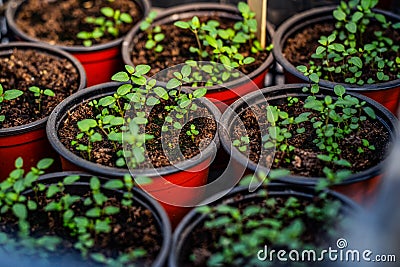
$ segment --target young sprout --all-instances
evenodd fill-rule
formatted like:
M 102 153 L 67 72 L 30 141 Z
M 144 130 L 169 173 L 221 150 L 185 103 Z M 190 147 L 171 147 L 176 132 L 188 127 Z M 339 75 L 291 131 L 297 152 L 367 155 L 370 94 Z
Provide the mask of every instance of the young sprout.
M 98 126 L 97 121 L 93 119 L 85 119 L 78 122 L 77 125 L 79 129 L 80 133 L 77 134 L 76 139 L 71 142 L 71 145 L 75 146 L 76 150 L 86 152 L 88 160 L 91 160 L 91 152 L 93 147 L 93 143 L 96 142 L 102 141 L 103 139 L 101 134 L 95 131 L 95 130 Z M 82 138 L 86 136 L 87 138 L 87 144 L 78 143 L 83 139 Z
M 190 127 L 190 129 L 186 131 L 186 134 L 191 137 L 191 139 L 194 143 L 195 135 L 196 137 L 199 133 L 199 131 L 197 130 L 195 125 L 193 124 L 191 124 Z
M 160 25 L 152 27 L 151 26 L 152 23 L 158 14 L 154 11 L 151 11 L 147 17 L 145 19 L 140 25 L 140 29 L 145 32 L 146 32 L 147 36 L 147 40 L 145 46 L 145 48 L 149 50 L 153 49 L 156 53 L 158 53 L 162 52 L 164 48 L 163 47 L 160 43 L 165 38 L 165 34 L 160 31 L 162 31 Z
M 93 32 L 82 31 L 77 34 L 77 38 L 85 40 L 83 42 L 84 46 L 88 47 L 92 46 L 94 40 L 98 41 L 107 33 L 111 34 L 114 38 L 119 36 L 119 31 L 120 25 L 124 23 L 129 24 L 133 21 L 132 17 L 127 13 L 122 12 L 119 10 L 115 10 L 110 7 L 104 7 L 100 10 L 103 16 L 97 17 L 86 17 L 85 20 L 86 23 L 95 25 Z
M 29 91 L 30 91 L 34 94 L 35 100 L 38 106 L 38 111 L 39 113 L 43 110 L 42 109 L 43 96 L 54 97 L 55 95 L 54 91 L 53 91 L 50 89 L 40 89 L 40 88 L 36 86 L 31 86 L 33 87 L 29 87 Z
M 232 144 L 239 149 L 239 151 L 243 152 L 247 151 L 248 145 L 249 147 L 250 140 L 248 136 L 242 136 L 239 141 L 238 139 L 234 140 Z
M 322 36 L 319 40 L 319 45 L 312 56 L 315 61 L 310 61 L 309 72 L 308 72 L 310 80 L 312 80 L 311 74 L 320 78 L 327 80 L 335 81 L 335 76 L 345 77 L 344 82 L 351 84 L 362 85 L 388 81 L 390 78 L 387 73 L 398 73 L 399 66 L 395 61 L 390 59 L 390 54 L 398 54 L 400 46 L 393 41 L 389 36 L 385 36 L 385 32 L 389 29 L 396 31 L 400 28 L 400 22 L 395 23 L 389 22 L 383 14 L 376 13 L 373 9 L 379 1 L 368 1 L 370 0 L 361 1 L 357 0 L 348 2 L 342 1 L 340 5 L 334 10 L 333 15 L 336 21 L 335 25 L 336 29 L 328 36 Z M 373 20 L 380 24 L 384 30 L 374 32 L 374 36 L 367 36 L 367 29 Z M 366 71 L 372 73 L 372 77 L 366 79 L 365 75 Z M 300 66 L 300 71 L 304 72 L 304 66 Z M 397 74 L 398 79 L 400 74 Z
M 9 101 L 17 98 L 23 94 L 23 92 L 19 90 L 16 89 L 4 90 L 2 84 L 0 84 L 0 111 L 2 106 L 1 104 L 5 102 L 5 101 Z M 0 123 L 1 123 L 6 119 L 5 116 L 6 115 L 0 115 Z

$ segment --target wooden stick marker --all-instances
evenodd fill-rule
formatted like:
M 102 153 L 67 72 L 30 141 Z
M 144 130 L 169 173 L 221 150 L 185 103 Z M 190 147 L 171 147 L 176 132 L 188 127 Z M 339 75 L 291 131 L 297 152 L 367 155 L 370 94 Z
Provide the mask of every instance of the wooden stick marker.
M 267 0 L 248 0 L 248 4 L 251 10 L 256 13 L 256 18 L 258 27 L 257 32 L 257 37 L 260 42 L 262 48 L 266 48 L 267 22 Z

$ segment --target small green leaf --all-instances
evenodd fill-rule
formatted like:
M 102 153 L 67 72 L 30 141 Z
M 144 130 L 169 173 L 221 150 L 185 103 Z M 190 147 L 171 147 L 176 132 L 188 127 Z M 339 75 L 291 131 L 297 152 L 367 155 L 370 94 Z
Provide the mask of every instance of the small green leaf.
M 347 30 L 351 33 L 353 33 L 353 34 L 357 32 L 357 26 L 354 22 L 350 21 L 351 22 L 348 22 L 345 26 Z
M 100 9 L 101 13 L 107 17 L 113 17 L 114 15 L 114 10 L 110 7 L 104 7 Z
M 200 98 L 205 96 L 207 92 L 207 89 L 205 88 L 198 88 L 200 89 L 196 89 L 193 93 L 193 97 L 196 98 Z
M 25 220 L 27 217 L 27 210 L 26 206 L 20 203 L 17 203 L 12 206 L 12 210 L 15 216 L 22 220 Z
M 18 170 L 19 169 L 23 167 L 23 161 L 22 157 L 18 157 L 15 161 L 15 166 Z
M 92 177 L 90 180 L 90 188 L 93 190 L 99 190 L 101 185 L 100 182 L 100 180 L 96 177 Z
M 54 160 L 54 159 L 49 158 L 45 158 L 41 160 L 40 160 L 37 165 L 37 168 L 41 170 L 43 170 L 47 169 L 53 164 Z
M 114 97 L 112 96 L 106 96 L 102 98 L 98 101 L 98 103 L 99 105 L 105 107 L 112 105 L 116 101 Z M 93 127 L 95 127 L 94 125 Z
M 125 72 L 118 72 L 115 74 L 110 78 L 114 81 L 123 82 L 128 82 L 130 80 L 129 75 Z
M 374 111 L 371 107 L 364 107 L 363 109 L 364 111 L 370 118 L 375 119 L 376 119 L 376 115 Z
M 69 185 L 73 184 L 79 180 L 80 178 L 80 176 L 78 175 L 70 175 L 66 177 L 63 180 L 63 184 L 65 185 Z
M 86 216 L 91 217 L 95 217 L 93 218 L 99 217 L 101 213 L 101 209 L 99 207 L 95 207 L 95 208 L 90 209 L 86 212 Z
M 151 69 L 152 68 L 148 65 L 146 65 L 140 64 L 142 65 L 137 65 L 136 68 L 135 75 L 144 75 L 148 73 Z
M 342 10 L 336 9 L 333 13 L 334 16 L 336 20 L 342 21 L 346 19 L 346 15 Z
M 346 90 L 342 85 L 336 85 L 334 88 L 334 93 L 338 96 L 342 97 L 345 94 Z
M 168 90 L 169 89 L 173 89 L 178 87 L 181 86 L 182 83 L 178 80 L 178 79 L 174 78 L 168 81 L 166 86 Z
M 79 122 L 78 120 L 77 125 L 80 131 L 84 132 L 88 132 L 91 128 L 93 128 L 97 126 L 97 122 L 93 119 L 85 119 L 80 121 Z
M 108 206 L 104 208 L 104 213 L 107 215 L 111 215 L 119 213 L 120 209 L 117 207 L 112 206 Z
M 309 75 L 309 79 L 313 82 L 317 84 L 319 83 L 319 77 L 316 73 L 312 73 Z
M 109 189 L 120 189 L 124 187 L 124 183 L 120 180 L 109 180 L 111 181 L 107 181 L 104 185 L 104 188 Z
M 8 90 L 4 92 L 4 99 L 6 100 L 10 100 L 15 99 L 22 95 L 23 93 L 22 91 L 14 89 L 10 89 L 12 90 Z
M 190 28 L 190 27 L 189 23 L 181 21 L 177 21 L 173 24 L 176 26 L 183 29 L 187 29 Z

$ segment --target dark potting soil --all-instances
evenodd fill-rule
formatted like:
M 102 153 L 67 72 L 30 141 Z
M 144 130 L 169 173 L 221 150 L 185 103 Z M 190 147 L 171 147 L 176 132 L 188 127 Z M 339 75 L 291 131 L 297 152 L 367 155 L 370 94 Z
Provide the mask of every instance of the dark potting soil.
M 310 60 L 314 61 L 316 65 L 322 65 L 322 59 L 314 59 L 310 56 L 315 53 L 316 49 L 320 44 L 318 42 L 321 36 L 328 36 L 336 29 L 332 23 L 321 23 L 312 27 L 306 28 L 297 32 L 292 36 L 288 38 L 282 48 L 284 57 L 294 66 L 304 65 L 308 67 L 310 66 Z M 388 29 L 384 30 L 378 25 L 372 23 L 367 28 L 365 33 L 360 41 L 361 44 L 366 44 L 371 42 L 376 39 L 374 32 L 379 31 L 383 31 L 383 35 L 392 39 L 394 44 L 400 44 L 400 32 Z M 328 74 L 323 72 L 322 79 L 336 82 L 345 83 L 345 79 L 354 76 L 350 72 L 346 74 L 341 73 L 337 74 L 333 72 Z M 370 77 L 376 80 L 376 74 L 379 70 L 374 67 L 366 67 L 361 76 L 360 79 L 367 81 Z M 389 76 L 389 80 L 396 80 L 397 79 L 398 72 L 391 71 L 387 65 L 383 70 L 384 73 Z M 396 62 L 396 57 L 400 57 L 400 54 L 392 51 L 391 52 L 387 52 L 382 56 L 386 59 Z M 333 67 L 340 66 L 339 63 L 332 62 Z
M 109 196 L 109 200 L 104 205 L 118 207 L 121 211 L 116 215 L 108 216 L 109 222 L 112 229 L 110 233 L 99 233 L 94 235 L 94 246 L 88 251 L 91 253 L 101 253 L 108 257 L 115 258 L 122 253 L 128 253 L 134 249 L 142 249 L 146 250 L 146 257 L 137 260 L 138 266 L 150 266 L 156 257 L 161 248 L 162 240 L 162 235 L 156 221 L 150 210 L 142 206 L 134 205 L 130 208 L 123 206 L 117 197 Z M 50 201 L 60 201 L 61 194 L 58 194 L 50 200 L 44 194 L 39 192 L 37 197 L 30 196 L 38 205 L 37 210 L 30 211 L 27 217 L 30 225 L 30 236 L 38 238 L 44 236 L 56 236 L 62 238 L 62 243 L 57 246 L 57 250 L 49 255 L 51 262 L 56 262 L 63 263 L 63 266 L 69 266 L 67 263 L 71 261 L 75 263 L 80 262 L 86 266 L 100 266 L 90 259 L 83 260 L 77 251 L 72 245 L 77 242 L 77 238 L 71 236 L 72 230 L 65 226 L 63 220 L 63 213 L 45 211 L 44 208 Z M 13 235 L 17 238 L 18 226 L 18 222 L 13 215 L 8 216 L 3 216 L 0 225 L 0 231 Z M 71 207 L 76 217 L 85 215 L 89 208 L 83 204 L 83 199 L 74 203 Z
M 317 137 L 315 131 L 311 122 L 305 122 L 298 125 L 294 124 L 288 128 L 292 135 L 287 144 L 295 147 L 290 156 L 279 150 L 269 150 L 263 149 L 262 140 L 262 134 L 267 132 L 260 133 L 260 129 L 267 129 L 271 126 L 266 119 L 266 109 L 265 105 L 256 105 L 240 111 L 239 116 L 243 123 L 242 126 L 236 122 L 232 133 L 232 140 L 238 139 L 242 136 L 248 135 L 250 140 L 248 155 L 249 159 L 254 162 L 259 163 L 263 166 L 271 166 L 272 170 L 281 168 L 290 170 L 293 175 L 308 177 L 325 177 L 323 170 L 326 165 L 334 171 L 343 169 L 331 163 L 328 163 L 317 158 L 317 154 L 326 154 L 326 152 L 320 151 L 312 141 Z M 358 130 L 354 131 L 343 139 L 338 141 L 339 147 L 342 151 L 340 157 L 350 162 L 352 166 L 350 169 L 353 173 L 360 172 L 376 165 L 384 159 L 389 149 L 390 141 L 389 134 L 378 120 L 367 119 L 366 121 L 361 122 Z M 281 111 L 285 111 L 291 116 L 295 117 L 310 110 L 306 110 L 302 107 L 304 102 L 300 100 L 296 105 L 288 106 L 285 102 L 277 104 L 272 102 L 270 105 L 277 105 Z M 360 147 L 363 148 L 362 139 L 368 140 L 371 145 L 375 146 L 375 150 L 364 149 L 364 153 L 360 153 L 356 150 Z M 305 132 L 301 134 L 297 134 L 296 130 L 301 127 L 305 127 Z M 318 114 L 314 113 L 308 118 L 317 117 L 318 119 Z
M 287 196 L 279 196 L 273 197 L 277 203 L 272 207 L 266 204 L 265 198 L 255 198 L 243 200 L 243 195 L 238 195 L 234 198 L 236 202 L 228 205 L 240 208 L 242 216 L 246 207 L 253 206 L 266 210 L 250 217 L 246 217 L 241 221 L 242 231 L 242 237 L 257 229 L 246 226 L 251 218 L 252 221 L 260 221 L 266 219 L 275 219 L 280 221 L 283 227 L 287 227 L 292 224 L 295 220 L 301 220 L 304 224 L 304 231 L 300 236 L 300 242 L 310 245 L 317 248 L 326 248 L 332 245 L 332 241 L 341 237 L 336 235 L 342 231 L 344 220 L 344 216 L 339 212 L 339 216 L 321 217 L 319 219 L 312 218 L 304 211 L 311 203 L 322 210 L 326 207 L 318 196 L 313 199 L 299 198 L 297 196 L 299 206 L 295 209 L 301 213 L 292 214 L 293 218 L 286 215 L 278 219 L 280 212 L 285 206 L 287 200 Z M 213 255 L 222 251 L 216 245 L 222 236 L 232 240 L 232 245 L 241 243 L 237 234 L 230 235 L 226 233 L 226 228 L 233 229 L 233 226 L 209 229 L 205 226 L 205 222 L 212 219 L 208 218 L 199 224 L 188 234 L 188 238 L 183 245 L 179 260 L 180 266 L 187 267 L 194 267 L 207 266 L 207 260 Z M 223 266 L 255 266 L 248 261 L 256 259 L 258 250 L 265 248 L 263 246 L 254 251 L 248 251 L 254 256 L 245 260 L 246 264 L 239 264 L 220 265 Z M 282 249 L 288 251 L 292 248 L 281 245 L 272 244 L 266 239 L 264 245 L 268 245 L 268 251 L 275 249 L 277 251 Z M 225 214 L 221 214 L 212 220 L 216 220 L 221 216 L 226 216 Z M 278 266 L 287 266 L 274 263 Z M 311 262 L 306 264 L 311 266 Z M 259 260 L 258 264 L 263 263 Z
M 164 107 L 173 103 L 164 101 L 162 103 L 155 106 L 148 115 L 148 122 L 145 129 L 146 133 L 154 136 L 154 139 L 147 141 L 145 147 L 147 160 L 137 168 L 156 168 L 168 166 L 173 164 L 193 157 L 200 153 L 200 149 L 203 149 L 210 144 L 216 133 L 216 124 L 209 112 L 206 108 L 199 106 L 196 112 L 196 116 L 201 113 L 201 117 L 194 119 L 189 119 L 189 122 L 184 126 L 179 135 L 175 135 L 171 132 L 160 132 L 168 113 Z M 77 125 L 78 121 L 89 118 L 95 119 L 93 108 L 89 106 L 87 102 L 84 102 L 75 109 L 69 112 L 68 117 L 61 125 L 58 131 L 58 136 L 65 147 L 77 155 L 87 159 L 86 153 L 77 150 L 71 144 L 79 132 Z M 94 143 L 93 146 L 91 161 L 105 166 L 116 167 L 117 152 L 123 149 L 122 145 L 115 142 L 109 141 L 104 133 L 100 132 L 103 136 L 103 141 Z M 172 149 L 178 147 L 182 155 L 173 154 L 173 158 L 167 156 L 164 152 L 163 145 L 167 145 L 165 140 L 168 140 L 168 146 Z M 199 132 L 193 140 L 186 133 L 192 123 L 194 124 Z M 163 133 L 165 139 L 160 138 Z M 87 143 L 87 138 L 82 140 Z
M 145 64 L 149 64 L 152 68 L 149 74 L 151 76 L 170 67 L 184 63 L 188 60 L 205 61 L 210 61 L 207 58 L 201 59 L 196 56 L 198 55 L 189 51 L 190 47 L 197 47 L 197 43 L 195 35 L 189 30 L 181 29 L 171 23 L 169 24 L 160 25 L 162 30 L 161 32 L 165 34 L 165 38 L 159 43 L 164 47 L 163 51 L 159 53 L 146 49 L 145 46 L 147 39 L 147 33 L 141 32 L 130 42 L 134 43 L 131 53 L 131 59 L 134 65 Z M 237 69 L 241 72 L 246 75 L 252 72 L 265 62 L 270 52 L 265 51 L 254 54 L 251 53 L 251 46 L 248 44 L 242 44 L 238 51 L 246 57 L 250 56 L 254 57 L 256 61 L 248 65 L 245 65 Z M 198 17 L 202 23 L 209 20 L 215 20 L 220 22 L 220 28 L 224 29 L 229 28 L 233 28 L 235 21 L 221 18 L 217 16 L 211 16 L 209 17 L 203 16 Z M 207 51 L 211 54 L 213 49 L 207 48 Z
M 78 90 L 80 77 L 78 72 L 74 65 L 66 59 L 60 58 L 46 53 L 28 49 L 14 49 L 8 54 L 0 57 L 0 84 L 2 84 L 4 90 L 17 89 L 25 93 L 18 98 L 10 101 L 4 101 L 1 105 L 0 115 L 5 115 L 6 119 L 2 124 L 0 122 L 0 128 L 5 128 L 23 125 L 43 118 L 49 115 L 54 107 L 64 99 Z M 55 93 L 54 97 L 43 96 L 40 111 L 37 98 L 34 95 L 28 88 L 35 85 L 41 89 L 50 89 Z
M 136 23 L 143 18 L 143 12 L 135 2 L 131 0 L 118 0 L 114 1 L 94 0 L 87 0 L 83 1 L 79 0 L 47 1 L 28 0 L 21 7 L 17 13 L 15 18 L 17 26 L 30 36 L 44 41 L 54 45 L 55 44 L 68 46 L 83 45 L 83 40 L 75 36 L 81 31 L 93 32 L 95 26 L 84 21 L 86 17 L 101 17 L 103 13 L 99 12 L 102 7 L 109 7 L 131 15 L 133 22 L 130 24 L 123 23 L 118 27 L 119 31 L 119 36 L 126 34 L 132 27 Z M 105 43 L 115 39 L 117 39 L 107 32 L 100 40 L 93 40 L 93 44 Z

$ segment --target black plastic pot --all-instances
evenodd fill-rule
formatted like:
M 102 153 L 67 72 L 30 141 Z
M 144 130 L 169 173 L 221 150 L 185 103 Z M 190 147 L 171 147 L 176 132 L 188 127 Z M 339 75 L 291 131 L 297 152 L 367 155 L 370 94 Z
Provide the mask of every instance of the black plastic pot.
M 90 47 L 80 46 L 74 46 L 54 45 L 56 47 L 71 53 L 74 56 L 82 63 L 86 71 L 88 79 L 88 86 L 90 86 L 110 81 L 111 76 L 122 69 L 123 65 L 121 54 L 121 44 L 124 36 L 107 43 L 94 45 Z M 10 33 L 14 35 L 16 39 L 43 44 L 47 42 L 39 40 L 41 39 L 34 38 L 25 33 L 23 29 L 19 29 L 15 21 L 15 16 L 21 6 L 26 0 L 10 0 L 7 7 L 6 14 L 6 18 Z M 151 6 L 149 0 L 133 0 L 142 10 L 143 18 L 146 17 L 150 10 Z
M 202 225 L 208 219 L 206 215 L 193 210 L 184 218 L 173 233 L 172 248 L 169 259 L 168 264 L 169 267 L 178 267 L 185 266 L 182 262 L 182 255 L 188 252 L 191 246 L 188 242 L 188 238 L 194 230 Z M 318 195 L 313 188 L 294 185 L 288 185 L 276 183 L 271 183 L 267 185 L 268 198 L 293 196 L 302 199 L 311 200 Z M 259 190 L 251 193 L 249 193 L 248 188 L 242 187 L 237 187 L 221 199 L 209 205 L 214 207 L 223 204 L 228 204 L 254 201 L 255 202 L 265 200 L 265 195 L 260 194 Z M 327 191 L 329 199 L 341 201 L 342 205 L 341 212 L 347 216 L 352 217 L 363 212 L 362 208 L 351 200 L 344 196 L 329 190 Z M 254 255 L 255 258 L 258 255 Z
M 36 164 L 39 160 L 45 157 L 52 157 L 58 159 L 57 154 L 51 147 L 46 137 L 45 127 L 48 117 L 20 126 L 0 129 L 0 180 L 7 178 L 9 173 L 14 169 L 14 161 L 21 156 L 24 160 L 24 165 L 27 171 Z M 0 53 L 6 53 L 7 55 L 12 52 L 14 48 L 23 49 L 31 49 L 60 58 L 67 59 L 75 68 L 79 76 L 79 87 L 77 90 L 83 89 L 86 85 L 86 75 L 82 65 L 70 54 L 57 48 L 48 45 L 20 42 L 13 43 L 5 44 L 0 45 Z M 53 170 L 60 170 L 60 163 L 56 160 L 53 166 Z M 2 108 L 6 108 L 4 104 Z
M 156 267 L 162 267 L 166 263 L 171 243 L 171 228 L 167 214 L 159 204 L 141 190 L 134 188 L 133 191 L 135 205 L 140 206 L 150 211 L 154 217 L 157 224 L 157 228 L 162 238 L 162 242 L 160 250 L 157 256 L 153 261 L 151 266 Z M 27 267 L 32 265 L 32 261 L 34 261 L 36 266 L 44 267 L 57 266 L 72 266 L 75 264 L 79 264 L 79 266 L 94 266 L 91 264 L 85 264 L 85 261 L 78 255 L 68 255 L 64 257 L 61 254 L 61 257 L 51 260 L 50 262 L 42 259 L 37 255 L 26 257 L 13 258 L 13 253 L 11 252 L 11 257 L 8 257 L 9 263 L 17 264 L 15 266 Z M 80 175 L 80 180 L 74 184 L 65 186 L 65 192 L 75 195 L 83 195 L 90 191 L 90 180 L 91 176 L 87 174 L 78 172 L 61 172 L 57 173 L 52 173 L 44 175 L 39 178 L 40 183 L 47 185 L 47 186 L 61 182 L 66 177 L 70 175 Z M 111 190 L 102 188 L 102 192 L 110 197 L 122 198 L 124 192 L 119 190 Z M 98 178 L 104 182 L 109 179 L 100 177 Z M 27 190 L 24 194 L 29 194 L 32 192 Z
M 292 17 L 286 21 L 278 28 L 274 37 L 273 44 L 274 45 L 273 52 L 276 61 L 284 68 L 285 72 L 286 83 L 302 83 L 309 81 L 308 77 L 304 76 L 301 72 L 297 70 L 295 66 L 290 63 L 283 54 L 283 48 L 285 45 L 288 38 L 293 37 L 296 33 L 308 28 L 312 28 L 315 24 L 332 21 L 333 24 L 334 21 L 332 13 L 336 6 L 328 6 L 326 7 L 317 8 L 302 12 Z M 399 106 L 400 94 L 400 79 L 396 79 L 391 81 L 373 84 L 366 84 L 362 86 L 350 84 L 341 83 L 348 91 L 360 93 L 373 99 L 380 103 L 389 109 L 393 114 L 397 114 Z M 377 13 L 385 15 L 390 21 L 400 22 L 400 16 L 397 15 L 390 12 L 376 9 Z M 319 84 L 322 86 L 333 89 L 337 83 L 326 80 L 320 80 Z
M 257 170 L 269 173 L 269 168 L 257 164 L 251 161 L 235 147 L 231 143 L 231 139 L 230 134 L 235 116 L 244 108 L 248 106 L 264 103 L 266 99 L 270 105 L 272 101 L 281 100 L 286 100 L 289 96 L 300 98 L 308 96 L 302 92 L 302 88 L 308 84 L 287 84 L 289 85 L 276 86 L 262 89 L 260 92 L 256 92 L 249 94 L 232 104 L 230 109 L 225 112 L 221 118 L 221 124 L 225 125 L 229 125 L 226 130 L 220 129 L 219 135 L 220 135 L 222 147 L 239 165 L 247 167 L 248 172 L 252 173 Z M 375 166 L 364 171 L 353 174 L 342 182 L 331 188 L 350 197 L 360 203 L 370 203 L 374 198 L 384 173 L 388 156 Z M 373 100 L 360 94 L 354 93 L 347 93 L 363 101 L 376 112 L 377 122 L 381 123 L 390 136 L 391 142 L 395 140 L 398 130 L 398 121 L 393 114 L 380 104 Z M 311 177 L 289 176 L 288 177 L 280 178 L 276 181 L 292 184 L 297 184 L 307 186 L 315 186 L 320 179 L 326 179 L 323 177 Z M 331 89 L 321 88 L 318 96 L 321 97 L 327 95 L 331 95 L 334 99 L 335 97 Z
M 215 153 L 215 147 L 219 147 L 219 140 L 217 132 L 210 145 L 192 159 L 177 163 L 173 166 L 169 166 L 160 168 L 130 170 L 123 168 L 117 168 L 105 166 L 88 161 L 76 155 L 67 149 L 61 142 L 58 137 L 58 131 L 62 122 L 68 117 L 68 111 L 74 109 L 83 102 L 114 94 L 120 83 L 112 82 L 94 86 L 86 89 L 66 99 L 56 107 L 50 116 L 47 125 L 47 136 L 51 144 L 55 150 L 61 156 L 62 168 L 65 171 L 83 171 L 107 177 L 115 177 L 120 178 L 129 173 L 135 177 L 139 176 L 152 178 L 152 183 L 140 187 L 157 199 L 170 199 L 169 204 L 162 203 L 166 209 L 172 221 L 174 227 L 189 210 L 185 204 L 196 200 L 200 196 L 184 190 L 174 185 L 179 185 L 183 187 L 199 187 L 205 184 L 207 181 L 209 169 L 209 165 L 213 158 Z M 208 99 L 204 98 L 200 101 L 210 112 L 217 122 L 221 114 L 219 110 Z
M 223 84 L 219 86 L 208 87 L 208 92 L 206 96 L 211 99 L 222 110 L 226 109 L 225 108 L 224 102 L 227 106 L 240 97 L 250 92 L 264 87 L 265 76 L 273 63 L 272 51 L 266 60 L 266 61 L 255 70 L 248 75 Z M 152 24 L 157 25 L 161 25 L 171 23 L 175 21 L 190 18 L 196 15 L 199 16 L 206 15 L 211 16 L 215 16 L 228 19 L 239 20 L 241 19 L 240 13 L 237 8 L 231 5 L 204 3 L 197 3 L 178 6 L 173 8 L 169 8 L 159 14 Z M 146 35 L 140 31 L 140 25 L 136 25 L 126 36 L 122 44 L 122 54 L 125 65 L 133 65 L 131 58 L 131 51 L 136 41 Z M 268 22 L 267 29 L 268 32 L 267 37 L 270 44 L 274 35 L 273 27 Z M 223 103 L 219 103 L 221 100 Z

